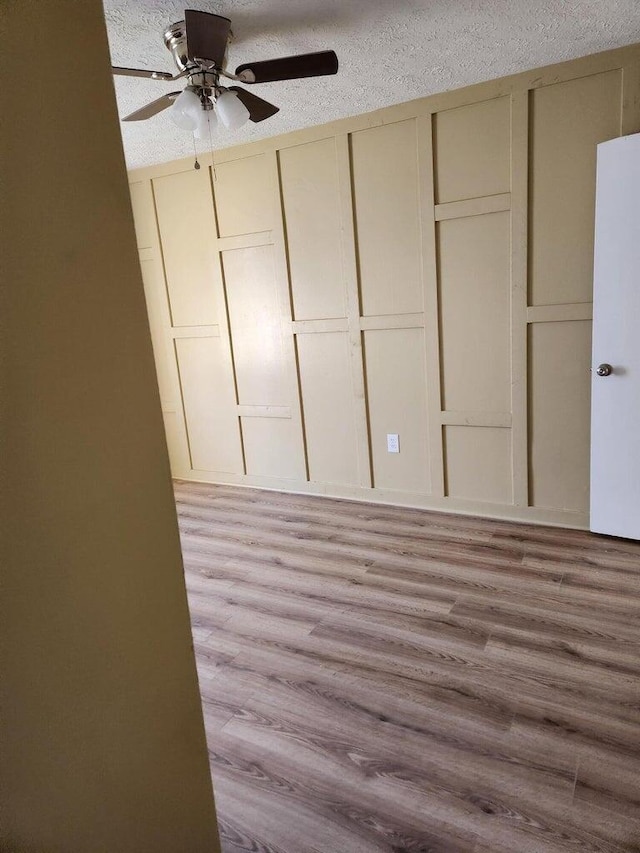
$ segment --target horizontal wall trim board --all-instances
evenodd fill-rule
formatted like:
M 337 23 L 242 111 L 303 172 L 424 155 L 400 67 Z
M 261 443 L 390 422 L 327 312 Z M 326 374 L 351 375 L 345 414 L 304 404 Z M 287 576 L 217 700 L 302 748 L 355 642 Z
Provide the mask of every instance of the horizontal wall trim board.
M 273 231 L 269 231 L 250 233 L 249 234 L 217 238 L 217 247 L 219 251 L 226 251 L 247 248 L 252 248 L 267 245 L 272 245 L 274 242 Z
M 462 218 L 510 210 L 511 204 L 511 193 L 493 195 L 439 204 L 435 205 L 435 220 L 439 221 Z
M 217 324 L 203 326 L 186 326 L 172 327 L 170 333 L 173 338 L 205 338 L 209 337 L 220 338 L 220 326 Z
M 568 321 L 588 321 L 593 319 L 593 305 L 590 301 L 589 303 L 577 303 L 537 306 L 527 307 L 527 323 L 565 322 Z
M 424 328 L 424 313 L 411 313 L 409 314 L 397 314 L 360 317 L 359 323 L 361 331 Z
M 512 425 L 512 418 L 511 413 L 495 412 L 450 411 L 441 411 L 441 423 L 444 425 L 451 425 L 477 427 L 487 427 L 510 428 Z
M 336 332 L 347 332 L 349 328 L 347 318 L 330 318 L 326 319 L 316 319 L 291 322 L 291 330 L 293 334 L 327 333 Z
M 291 419 L 291 408 L 287 406 L 273 406 L 251 405 L 237 405 L 237 413 L 239 417 L 268 418 Z
M 587 513 L 559 510 L 494 504 L 415 494 L 400 493 L 389 490 L 352 487 L 326 483 L 295 481 L 282 478 L 272 478 L 248 475 L 235 475 L 224 472 L 206 472 L 193 469 L 188 477 L 176 478 L 176 481 L 212 483 L 223 485 L 234 485 L 271 491 L 284 491 L 288 493 L 310 494 L 344 500 L 421 509 L 446 513 L 454 513 L 541 525 L 579 529 L 589 529 L 589 518 Z

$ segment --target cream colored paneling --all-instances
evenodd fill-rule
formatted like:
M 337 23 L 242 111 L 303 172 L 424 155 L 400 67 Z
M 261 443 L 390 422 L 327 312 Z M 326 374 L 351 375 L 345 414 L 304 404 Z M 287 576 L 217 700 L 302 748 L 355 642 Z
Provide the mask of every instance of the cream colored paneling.
M 164 282 L 156 260 L 148 259 L 139 261 L 141 269 L 155 361 L 162 408 L 164 411 L 171 410 L 175 407 L 176 403 L 171 376 L 171 360 L 173 356 L 171 349 L 171 340 L 167 333 L 163 319 L 160 301 L 163 296 Z
M 354 213 L 351 173 L 351 154 L 348 134 L 344 133 L 336 137 L 342 228 L 342 247 L 344 258 L 345 283 L 347 298 L 347 323 L 354 408 L 358 466 L 359 486 L 366 490 L 371 488 L 371 468 L 364 368 L 363 342 L 360 326 L 360 308 L 359 277 L 355 236 Z
M 173 326 L 207 325 L 215 323 L 217 316 L 215 300 L 215 278 L 219 273 L 215 251 L 215 225 L 212 196 L 208 170 L 193 170 L 154 179 L 153 186 Z
M 175 477 L 187 477 L 191 469 L 191 461 L 189 457 L 189 451 L 184 439 L 184 426 L 181 422 L 183 418 L 183 412 L 171 411 L 163 411 L 162 415 L 164 424 L 167 447 L 172 475 Z
M 345 332 L 349 330 L 349 324 L 347 318 L 339 318 L 335 319 L 314 320 L 298 321 L 291 321 L 291 330 L 294 334 L 301 333 L 332 332 Z
M 171 356 L 175 338 L 217 335 L 229 377 L 234 372 L 239 396 L 232 416 L 241 418 L 248 473 L 192 469 L 186 473 L 195 478 L 471 512 L 551 523 L 586 525 L 588 379 L 587 343 L 590 311 L 595 142 L 619 133 L 640 130 L 640 45 L 404 104 L 327 125 L 214 152 L 213 182 L 221 234 L 209 244 L 218 253 L 212 291 L 220 308 L 215 318 L 203 316 L 171 329 L 165 297 L 149 310 L 159 362 L 164 338 Z M 137 219 L 150 210 L 141 182 L 194 181 L 187 161 L 140 170 L 132 178 Z M 168 358 L 167 376 L 172 377 L 176 416 L 168 419 L 167 438 L 184 424 L 175 359 Z M 159 277 L 148 271 L 144 277 L 164 284 L 156 240 L 141 250 L 142 262 L 158 260 Z M 172 454 L 174 473 L 184 473 L 187 447 L 185 429 Z M 399 433 L 401 454 L 387 454 L 386 434 Z M 188 207 L 188 189 L 175 195 Z M 303 398 L 305 445 L 299 400 Z M 163 252 L 178 242 L 172 234 Z
M 334 333 L 304 334 L 297 336 L 297 345 L 310 480 L 314 481 L 357 485 L 358 481 L 358 466 L 353 393 L 351 379 L 348 334 L 338 332 Z
M 587 511 L 589 502 L 590 383 L 591 323 L 587 321 L 538 323 L 530 325 L 530 437 L 531 503 L 537 507 Z
M 242 417 L 242 428 L 247 474 L 261 476 L 293 480 L 305 480 L 304 460 L 295 422 L 290 419 L 250 417 Z
M 274 268 L 273 249 L 270 245 L 229 251 L 222 253 L 232 343 L 239 403 L 245 405 L 261 405 L 282 406 L 290 404 L 287 386 L 286 369 Z
M 510 213 L 501 212 L 440 222 L 437 226 L 440 269 L 440 320 L 443 408 L 447 410 L 469 410 L 481 412 L 510 412 Z
M 430 488 L 429 476 L 428 437 L 426 409 L 426 382 L 424 374 L 424 334 L 421 329 L 372 331 L 364 332 L 364 345 L 374 487 L 402 490 L 409 492 L 428 492 Z M 400 450 L 397 454 L 387 452 L 387 434 L 398 434 Z
M 417 143 L 415 120 L 410 120 L 357 132 L 351 135 L 352 171 L 356 233 L 360 278 L 362 315 L 369 316 L 421 312 L 423 308 L 422 294 Z
M 341 246 L 341 216 L 335 139 L 328 139 L 282 150 L 279 156 L 282 194 L 285 219 L 294 320 L 304 320 L 346 317 L 344 277 Z
M 133 183 L 129 186 L 138 249 L 149 248 L 155 244 L 156 236 L 156 226 L 153 196 L 150 181 L 146 180 Z
M 292 418 L 292 413 L 291 408 L 287 406 L 265 406 L 237 405 L 237 414 L 242 417 L 260 417 L 283 418 Z
M 510 98 L 503 97 L 438 112 L 434 117 L 434 151 L 435 157 L 436 199 L 439 204 L 508 192 L 510 188 Z
M 540 305 L 592 301 L 592 293 L 596 144 L 620 135 L 622 74 L 618 71 L 611 71 L 535 90 L 531 95 L 530 260 L 530 305 Z
M 422 261 L 424 301 L 425 371 L 427 386 L 427 416 L 431 493 L 438 499 L 444 499 L 444 472 L 442 430 L 440 421 L 441 411 L 441 380 L 438 283 L 438 264 L 435 213 L 435 205 L 433 139 L 433 115 L 428 113 L 418 118 L 417 125 L 419 156 L 420 200 L 422 227 Z
M 551 322 L 561 322 L 575 320 L 593 320 L 593 303 L 588 303 L 575 303 L 559 305 L 535 306 L 526 308 L 526 318 L 528 323 Z
M 213 177 L 219 232 L 221 238 L 267 231 L 273 227 L 273 190 L 268 161 L 264 155 L 254 156 L 215 165 L 213 169 Z
M 527 333 L 526 320 L 528 289 L 528 200 L 529 178 L 528 170 L 529 154 L 529 93 L 523 89 L 512 95 L 511 114 L 512 121 L 511 160 L 512 183 L 511 190 L 511 386 L 513 497 L 515 505 L 524 507 L 528 505 L 529 488 L 528 479 Z
M 434 205 L 435 221 L 460 218 L 510 210 L 511 204 L 511 193 L 502 193 L 500 194 Z
M 225 368 L 220 337 L 200 338 L 178 338 L 175 342 L 188 433 L 192 467 L 201 470 L 242 473 L 243 467 L 239 423 L 235 409 L 236 405 L 232 380 Z
M 447 496 L 468 500 L 503 504 L 512 504 L 511 445 L 511 430 L 503 428 L 459 426 L 444 426 L 446 477 Z

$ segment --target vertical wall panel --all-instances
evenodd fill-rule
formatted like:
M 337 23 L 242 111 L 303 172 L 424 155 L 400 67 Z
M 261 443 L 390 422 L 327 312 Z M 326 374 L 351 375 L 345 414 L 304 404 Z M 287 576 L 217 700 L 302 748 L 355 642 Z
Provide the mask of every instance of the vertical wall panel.
M 503 428 L 457 426 L 446 426 L 445 431 L 445 454 L 447 495 L 451 497 L 509 505 L 512 501 L 511 452 L 511 431 Z
M 169 330 L 163 322 L 163 314 L 161 308 L 162 291 L 164 287 L 164 282 L 156 259 L 141 259 L 140 263 L 148 315 L 162 409 L 166 411 L 173 410 L 177 404 L 174 398 L 171 371 L 175 371 L 175 358 L 171 344 L 171 339 L 168 334 Z
M 192 170 L 153 179 L 153 184 L 173 326 L 188 326 L 216 324 L 217 315 L 215 300 L 215 278 L 219 273 L 214 243 L 215 239 L 215 224 L 210 182 L 208 172 Z
M 341 217 L 335 140 L 332 138 L 281 150 L 279 157 L 294 315 L 295 320 L 346 317 L 345 292 L 341 240 Z
M 443 406 L 446 410 L 470 410 L 480 412 L 510 412 L 510 220 L 508 211 L 439 222 L 438 227 L 438 244 L 440 267 L 440 326 Z
M 155 236 L 156 224 L 153 197 L 150 180 L 131 183 L 130 187 L 131 199 L 137 243 L 139 249 L 152 247 L 155 243 Z
M 423 310 L 422 295 L 416 124 L 414 119 L 355 132 L 351 136 L 352 166 L 355 220 L 361 291 L 362 313 L 366 316 L 419 312 Z
M 510 98 L 504 97 L 439 112 L 434 117 L 434 140 L 436 195 L 437 204 L 509 192 L 510 186 Z
M 243 405 L 260 405 L 283 406 L 290 404 L 286 376 L 286 367 L 282 343 L 280 316 L 274 271 L 273 246 L 259 246 L 222 252 L 230 326 L 239 402 Z
M 533 506 L 584 511 L 588 510 L 589 480 L 590 400 L 591 324 L 587 321 L 537 323 L 530 326 L 530 444 L 531 500 Z
M 596 150 L 596 144 L 620 135 L 622 75 L 620 71 L 611 71 L 537 89 L 531 93 L 530 252 L 530 304 L 534 305 L 587 302 L 592 301 Z
M 305 471 L 302 447 L 294 420 L 282 418 L 242 417 L 242 427 L 247 471 L 249 475 L 299 480 L 305 479 Z
M 358 481 L 358 468 L 353 391 L 351 380 L 349 345 L 347 333 L 298 334 L 297 344 L 310 479 L 316 481 L 357 485 Z
M 238 419 L 235 413 L 235 403 L 233 387 L 226 370 L 219 337 L 177 338 L 175 344 L 179 370 L 192 465 L 195 469 L 235 473 L 242 473 L 243 469 Z
M 424 342 L 423 331 L 419 329 L 367 331 L 364 336 L 367 384 L 374 487 L 402 490 L 409 492 L 429 492 L 428 435 L 426 413 L 426 383 L 424 373 Z M 400 454 L 388 453 L 386 435 L 399 434 Z
M 162 415 L 164 424 L 168 453 L 172 475 L 181 478 L 188 477 L 191 469 L 191 462 L 187 443 L 185 439 L 185 429 L 182 411 L 163 411 Z
M 221 237 L 242 235 L 265 231 L 273 228 L 273 188 L 267 158 L 263 154 L 214 165 L 213 176 L 219 232 Z

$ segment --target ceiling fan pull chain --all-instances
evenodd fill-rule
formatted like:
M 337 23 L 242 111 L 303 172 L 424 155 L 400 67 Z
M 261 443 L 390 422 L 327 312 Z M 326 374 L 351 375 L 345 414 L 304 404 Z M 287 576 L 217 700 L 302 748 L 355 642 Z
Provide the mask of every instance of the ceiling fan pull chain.
M 208 125 L 209 143 L 209 147 L 211 159 L 211 163 L 213 166 L 213 143 L 212 134 L 211 123 L 209 120 Z
M 195 170 L 199 170 L 201 168 L 198 159 L 196 144 L 195 138 L 195 134 L 192 135 L 194 150 L 194 168 Z

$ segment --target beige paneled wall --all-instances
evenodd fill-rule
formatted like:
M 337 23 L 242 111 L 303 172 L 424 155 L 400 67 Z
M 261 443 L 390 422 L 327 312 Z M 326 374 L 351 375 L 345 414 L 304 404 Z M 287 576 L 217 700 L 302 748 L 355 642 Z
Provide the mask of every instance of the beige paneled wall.
M 297 335 L 297 348 L 305 426 L 307 456 L 309 465 L 310 481 L 358 486 L 358 467 L 355 411 L 350 374 L 349 340 L 346 332 L 323 332 L 318 334 L 304 333 Z
M 350 135 L 354 216 L 359 266 L 362 316 L 395 316 L 423 311 L 422 292 L 418 158 L 418 143 L 415 119 L 354 132 Z
M 341 242 L 340 190 L 335 139 L 331 138 L 303 145 L 294 146 L 279 152 L 282 198 L 286 229 L 290 279 L 293 307 L 293 317 L 296 321 L 347 317 L 347 313 Z
M 190 160 L 132 172 L 131 192 L 174 476 L 285 489 L 580 526 L 588 522 L 589 382 L 595 156 L 597 142 L 640 130 L 640 47 L 634 46 L 215 153 L 210 168 L 194 171 Z M 400 453 L 387 452 L 387 434 L 399 434 Z

